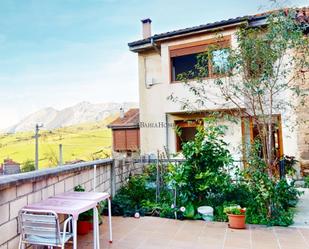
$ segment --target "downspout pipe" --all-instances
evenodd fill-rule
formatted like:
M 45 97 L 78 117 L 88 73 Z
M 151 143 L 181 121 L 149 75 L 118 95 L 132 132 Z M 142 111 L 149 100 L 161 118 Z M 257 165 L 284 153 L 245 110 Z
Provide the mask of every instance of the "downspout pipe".
M 167 156 L 169 159 L 169 125 L 168 121 L 169 123 L 168 113 L 165 113 L 165 123 L 166 121 L 165 131 L 166 135 L 165 133 L 166 137 L 166 150 Z
M 158 47 L 156 43 L 155 44 L 154 39 L 152 36 L 150 40 L 151 45 L 156 51 L 159 55 L 160 54 L 161 57 L 161 51 Z

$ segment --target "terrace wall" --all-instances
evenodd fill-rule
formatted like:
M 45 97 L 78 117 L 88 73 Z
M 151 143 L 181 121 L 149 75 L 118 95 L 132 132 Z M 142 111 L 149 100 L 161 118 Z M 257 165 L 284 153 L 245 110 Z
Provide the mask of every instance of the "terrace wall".
M 137 173 L 142 169 L 142 164 L 135 164 L 121 160 L 104 159 L 95 161 L 62 166 L 38 171 L 0 177 L 0 249 L 17 249 L 19 240 L 18 227 L 18 212 L 23 206 L 46 199 L 54 195 L 73 190 L 75 186 L 82 185 L 86 191 L 93 191 L 94 165 L 97 165 L 96 186 L 96 191 L 107 192 L 114 194 L 117 189 L 123 184 L 128 176 Z

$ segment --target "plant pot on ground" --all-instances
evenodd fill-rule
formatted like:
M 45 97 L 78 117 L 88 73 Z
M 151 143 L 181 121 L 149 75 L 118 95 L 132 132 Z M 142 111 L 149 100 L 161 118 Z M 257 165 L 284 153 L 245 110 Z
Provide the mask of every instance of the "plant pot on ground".
M 91 229 L 93 226 L 92 219 L 93 221 L 93 211 L 92 209 L 80 214 L 79 217 L 77 227 L 77 233 L 80 235 L 84 235 L 88 233 Z
M 77 227 L 77 232 L 79 235 L 83 235 L 88 233 L 88 232 L 93 230 L 93 210 L 91 209 L 79 215 L 79 217 Z M 102 200 L 97 206 L 98 210 L 98 214 L 99 224 L 101 225 L 102 223 L 101 212 L 102 214 L 105 204 Z M 78 185 L 74 187 L 74 191 L 79 192 L 85 192 L 85 189 L 80 185 Z
M 91 225 L 93 224 L 89 222 L 91 221 L 88 221 L 78 220 L 77 227 L 77 231 L 78 235 L 85 235 L 89 233 L 90 229 L 90 225 Z
M 239 205 L 235 205 L 227 207 L 224 208 L 224 212 L 227 214 L 229 222 L 228 226 L 230 227 L 228 228 L 239 229 L 245 229 L 246 227 L 245 223 L 246 217 L 246 210 L 245 208 L 241 208 Z

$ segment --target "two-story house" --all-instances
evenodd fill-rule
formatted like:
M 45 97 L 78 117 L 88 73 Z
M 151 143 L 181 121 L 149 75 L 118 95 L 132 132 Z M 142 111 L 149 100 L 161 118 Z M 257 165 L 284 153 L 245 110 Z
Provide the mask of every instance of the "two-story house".
M 129 50 L 138 54 L 140 113 L 140 148 L 142 154 L 156 154 L 158 150 L 162 151 L 167 150 L 172 154 L 181 150 L 181 141 L 187 141 L 193 138 L 196 132 L 196 128 L 202 118 L 212 111 L 226 112 L 222 107 L 211 102 L 204 104 L 205 108 L 190 113 L 182 109 L 180 104 L 167 99 L 172 94 L 180 99 L 189 99 L 194 97 L 185 86 L 183 82 L 177 81 L 177 75 L 194 68 L 196 61 L 196 55 L 204 51 L 215 42 L 219 31 L 221 36 L 220 43 L 222 51 L 212 56 L 224 56 L 224 48 L 237 46 L 236 32 L 241 25 L 256 26 L 265 25 L 267 14 L 258 14 L 258 15 L 239 17 L 198 26 L 154 35 L 151 34 L 151 19 L 142 19 L 143 39 L 129 43 Z M 305 164 L 309 162 L 309 131 L 308 126 L 301 126 L 297 129 L 291 130 L 287 124 L 291 116 L 284 113 L 276 113 L 275 117 L 279 123 L 274 132 L 275 141 L 274 145 L 277 153 L 296 156 Z M 256 131 L 253 123 L 247 127 L 239 117 L 239 122 L 221 121 L 229 127 L 224 140 L 229 143 L 229 148 L 236 160 L 242 160 L 242 151 L 241 146 L 244 140 L 254 136 Z M 213 66 L 209 63 L 208 79 L 211 80 L 221 75 L 212 70 Z M 309 21 L 309 8 L 299 9 L 297 13 Z M 181 136 L 175 132 L 174 126 L 181 128 Z M 294 113 L 296 119 L 298 115 L 308 115 L 304 109 L 302 113 Z M 213 58 L 213 63 L 217 60 Z M 218 61 L 223 59 L 218 57 Z M 209 88 L 209 92 L 214 90 Z

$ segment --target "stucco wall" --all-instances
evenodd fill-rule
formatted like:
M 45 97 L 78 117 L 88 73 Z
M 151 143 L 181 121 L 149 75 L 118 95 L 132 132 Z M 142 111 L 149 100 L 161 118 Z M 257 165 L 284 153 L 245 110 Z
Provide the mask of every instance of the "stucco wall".
M 188 88 L 182 83 L 170 83 L 170 64 L 169 47 L 171 46 L 205 40 L 217 37 L 217 33 L 210 33 L 189 38 L 177 39 L 161 43 L 161 54 L 155 52 L 139 53 L 139 83 L 140 105 L 140 121 L 145 123 L 152 124 L 165 123 L 168 115 L 168 122 L 172 125 L 177 116 L 176 112 L 182 112 L 179 104 L 166 99 L 172 94 L 180 99 L 184 98 L 194 100 L 195 96 L 189 92 Z M 168 145 L 169 151 L 175 153 L 175 133 L 173 128 L 166 129 L 164 126 L 155 128 L 140 127 L 141 154 L 156 154 L 157 150 L 164 151 L 164 146 Z M 284 154 L 296 156 L 298 159 L 301 153 L 306 156 L 306 152 L 303 152 L 307 142 L 302 138 L 307 136 L 302 132 L 297 132 L 293 127 L 297 121 L 297 117 L 294 111 L 286 111 L 283 113 L 275 113 L 281 114 L 282 120 L 282 126 Z M 226 141 L 230 143 L 230 148 L 236 159 L 241 157 L 240 147 L 242 134 L 240 121 L 238 124 L 228 123 L 229 129 L 225 137 Z M 222 105 L 218 104 L 219 100 L 224 101 L 221 97 L 220 93 L 209 87 L 206 91 L 215 101 L 210 101 L 203 106 L 207 106 L 207 110 L 211 110 L 222 109 Z M 231 29 L 220 33 L 224 36 L 231 35 L 231 44 L 233 48 L 237 46 L 236 30 Z M 287 94 L 283 94 L 282 98 L 289 98 Z M 149 87 L 149 83 L 155 84 Z M 196 84 L 194 81 L 189 84 Z M 226 110 L 230 106 L 225 106 Z M 302 130 L 307 127 L 301 127 Z M 173 115 L 169 114 L 166 113 L 173 113 Z
M 179 103 L 172 102 L 166 98 L 172 94 L 178 98 L 191 99 L 195 99 L 194 95 L 188 91 L 188 88 L 182 83 L 170 83 L 170 64 L 169 47 L 171 46 L 205 40 L 217 37 L 217 33 L 198 35 L 196 37 L 162 43 L 161 46 L 161 55 L 156 52 L 140 53 L 138 58 L 139 62 L 139 83 L 140 105 L 140 121 L 149 124 L 153 124 L 166 123 L 166 113 L 172 113 L 183 112 Z M 166 138 L 168 133 L 168 148 L 170 152 L 175 153 L 175 133 L 172 127 L 169 127 L 168 130 L 163 126 L 154 128 L 146 127 L 140 127 L 141 154 L 156 154 L 157 150 L 162 151 L 167 144 Z M 239 122 L 239 125 L 228 124 L 233 128 L 228 132 L 227 136 L 231 136 L 227 140 L 231 143 L 231 147 L 235 148 L 241 136 L 241 126 Z M 222 36 L 231 36 L 231 41 L 232 47 L 236 45 L 235 29 L 222 32 Z M 218 91 L 210 87 L 207 92 L 211 93 L 212 99 L 216 98 L 216 102 L 224 100 Z M 221 108 L 220 105 L 214 105 L 213 101 L 209 101 L 209 103 L 205 103 L 208 109 L 213 110 Z M 178 119 L 177 115 L 168 115 L 168 121 L 169 125 L 173 125 L 174 121 Z M 149 83 L 154 83 L 150 87 Z M 191 84 L 197 84 L 193 82 Z

